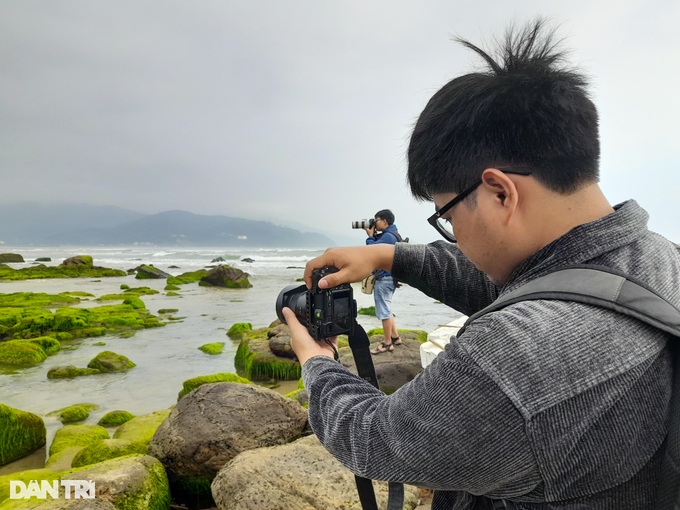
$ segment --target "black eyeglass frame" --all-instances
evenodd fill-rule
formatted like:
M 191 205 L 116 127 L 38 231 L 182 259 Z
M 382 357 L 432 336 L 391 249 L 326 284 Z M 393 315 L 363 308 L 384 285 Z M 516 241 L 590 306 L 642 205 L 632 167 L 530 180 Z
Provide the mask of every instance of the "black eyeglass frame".
M 439 209 L 427 219 L 428 223 L 435 228 L 440 235 L 450 242 L 457 243 L 455 236 L 442 228 L 437 220 L 477 189 L 483 182 L 481 176 L 469 187 L 464 190 L 446 204 Z M 513 174 L 527 176 L 533 173 L 528 167 L 493 167 L 504 173 L 509 174 Z

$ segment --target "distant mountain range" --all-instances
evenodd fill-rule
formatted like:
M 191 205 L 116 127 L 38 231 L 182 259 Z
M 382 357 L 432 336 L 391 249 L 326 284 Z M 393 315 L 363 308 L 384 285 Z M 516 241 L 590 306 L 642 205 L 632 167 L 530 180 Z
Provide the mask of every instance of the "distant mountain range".
M 184 211 L 168 211 L 149 215 L 113 206 L 20 204 L 0 205 L 0 243 L 8 245 L 130 245 L 140 243 L 148 243 L 163 246 L 246 246 L 269 247 L 327 247 L 335 244 L 328 236 L 317 232 L 307 232 L 266 222 L 223 216 L 199 215 Z

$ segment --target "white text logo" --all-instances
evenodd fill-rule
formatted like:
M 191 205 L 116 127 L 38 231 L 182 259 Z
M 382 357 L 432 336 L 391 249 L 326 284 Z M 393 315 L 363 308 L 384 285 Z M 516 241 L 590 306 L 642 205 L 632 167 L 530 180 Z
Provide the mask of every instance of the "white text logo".
M 10 480 L 10 499 L 31 499 L 29 498 L 44 499 L 50 498 L 55 499 L 60 498 L 60 488 L 63 488 L 63 498 L 68 499 L 95 499 L 95 482 L 91 480 L 63 480 L 59 481 L 37 480 L 30 480 L 27 485 L 24 481 Z

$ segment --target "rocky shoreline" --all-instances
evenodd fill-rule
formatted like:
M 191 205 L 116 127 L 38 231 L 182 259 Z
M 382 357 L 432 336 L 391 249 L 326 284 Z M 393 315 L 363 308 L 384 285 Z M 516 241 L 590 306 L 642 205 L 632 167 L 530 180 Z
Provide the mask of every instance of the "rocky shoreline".
M 0 404 L 0 473 L 0 508 L 84 508 L 83 500 L 59 498 L 55 499 L 10 499 L 10 482 L 16 495 L 19 486 L 29 494 L 32 481 L 58 481 L 66 486 L 74 480 L 92 480 L 96 486 L 96 499 L 86 508 L 264 509 L 361 508 L 352 475 L 325 451 L 307 425 L 306 395 L 300 379 L 300 367 L 290 348 L 290 334 L 287 327 L 275 321 L 266 328 L 253 329 L 250 323 L 236 323 L 227 331 L 230 339 L 240 342 L 234 362 L 238 372 L 210 374 L 188 380 L 178 390 L 178 403 L 170 408 L 137 417 L 123 410 L 107 414 L 97 425 L 83 424 L 95 403 L 83 403 L 53 412 L 63 424 L 47 446 L 43 417 Z M 171 314 L 155 316 L 147 311 L 142 298 L 150 288 L 128 288 L 114 296 L 37 295 L 29 293 L 20 296 L 0 294 L 0 361 L 19 368 L 37 363 L 48 356 L 59 356 L 59 344 L 79 335 L 134 334 L 135 329 L 162 326 L 172 318 Z M 399 331 L 404 343 L 393 352 L 374 357 L 380 387 L 389 394 L 420 372 L 419 344 L 428 337 L 425 331 Z M 106 350 L 86 367 L 61 366 L 59 370 L 51 370 L 53 378 L 87 377 L 103 371 L 134 370 L 134 361 Z M 71 306 L 80 299 L 95 299 L 108 302 L 123 301 L 94 308 L 97 318 L 106 310 L 120 314 L 108 322 L 78 315 Z M 45 447 L 49 454 L 43 469 L 13 470 L 19 459 Z M 263 380 L 298 380 L 298 389 L 285 396 L 254 383 Z M 415 509 L 428 498 L 428 491 L 407 486 L 405 509 Z M 163 275 L 169 286 L 179 287 L 205 278 L 205 271 L 177 276 Z M 354 363 L 346 339 L 340 339 L 340 361 L 353 371 Z M 387 485 L 375 482 L 379 505 L 386 504 Z M 17 314 L 30 308 L 29 320 L 18 328 Z M 382 341 L 382 330 L 369 331 L 372 342 Z M 208 354 L 221 350 L 219 344 L 202 346 Z M 0 276 L 18 270 L 0 266 Z M 86 259 L 85 267 L 96 267 Z

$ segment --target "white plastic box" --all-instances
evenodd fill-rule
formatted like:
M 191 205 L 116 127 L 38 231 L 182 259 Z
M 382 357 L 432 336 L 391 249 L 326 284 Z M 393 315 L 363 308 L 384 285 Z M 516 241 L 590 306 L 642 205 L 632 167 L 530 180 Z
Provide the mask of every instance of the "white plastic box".
M 449 343 L 451 338 L 455 336 L 468 318 L 467 316 L 462 316 L 444 326 L 438 328 L 428 334 L 428 340 L 420 345 L 420 350 L 421 364 L 423 368 L 430 364 L 438 354 L 444 350 L 445 346 Z

